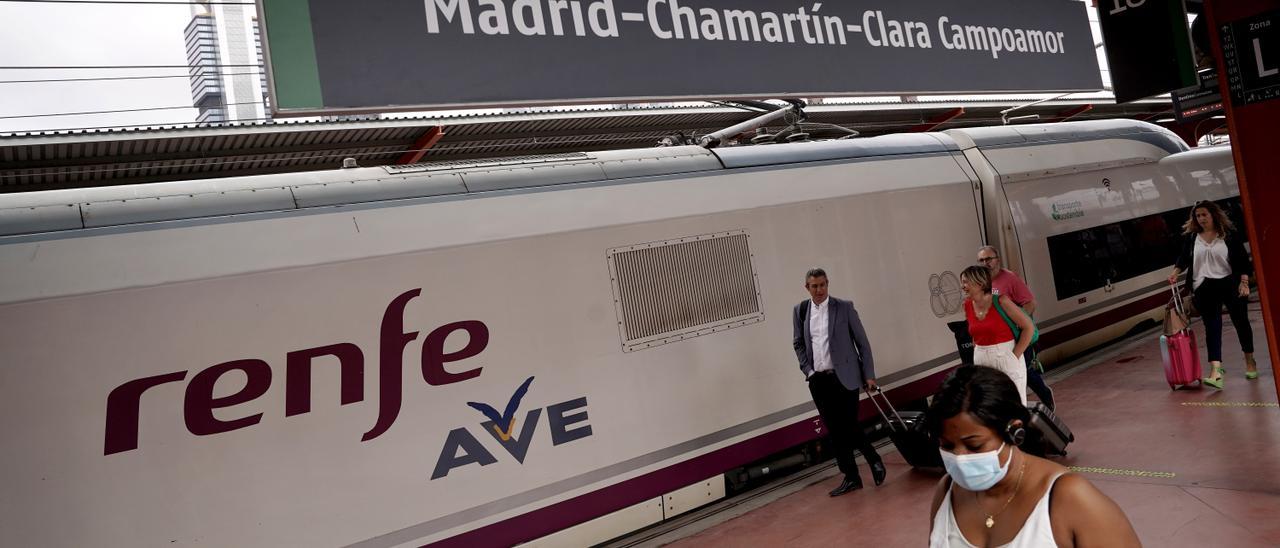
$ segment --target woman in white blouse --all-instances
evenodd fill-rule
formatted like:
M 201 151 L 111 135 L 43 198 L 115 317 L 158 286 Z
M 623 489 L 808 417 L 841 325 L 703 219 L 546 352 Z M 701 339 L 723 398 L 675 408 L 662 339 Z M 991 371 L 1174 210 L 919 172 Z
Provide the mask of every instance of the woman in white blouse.
M 1258 375 L 1254 357 L 1253 336 L 1247 313 L 1247 303 L 1252 262 L 1233 224 L 1217 204 L 1206 200 L 1195 204 L 1183 231 L 1187 237 L 1169 280 L 1171 284 L 1176 283 L 1179 275 L 1185 271 L 1193 292 L 1193 301 L 1203 320 L 1206 333 L 1207 353 L 1211 371 L 1201 382 L 1219 389 L 1223 389 L 1222 344 L 1222 324 L 1221 309 L 1225 305 L 1236 330 L 1244 356 L 1247 379 L 1256 379 Z

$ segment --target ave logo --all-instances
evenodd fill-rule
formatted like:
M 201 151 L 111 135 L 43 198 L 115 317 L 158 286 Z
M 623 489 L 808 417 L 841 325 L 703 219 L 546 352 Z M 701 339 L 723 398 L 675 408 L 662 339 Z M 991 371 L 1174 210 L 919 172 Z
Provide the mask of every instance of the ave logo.
M 536 408 L 526 411 L 522 420 L 518 418 L 520 405 L 534 380 L 532 375 L 518 387 L 507 400 L 500 414 L 492 404 L 467 401 L 467 405 L 480 412 L 488 420 L 478 425 L 486 432 L 518 463 L 523 464 L 544 409 Z M 446 477 L 452 469 L 475 463 L 484 466 L 496 463 L 497 459 L 466 427 L 452 429 L 447 435 L 430 480 Z M 588 417 L 586 410 L 587 402 L 585 396 L 545 407 L 552 445 L 556 446 L 575 441 L 592 435 L 592 427 L 587 423 Z M 520 433 L 516 435 L 517 425 L 520 425 Z

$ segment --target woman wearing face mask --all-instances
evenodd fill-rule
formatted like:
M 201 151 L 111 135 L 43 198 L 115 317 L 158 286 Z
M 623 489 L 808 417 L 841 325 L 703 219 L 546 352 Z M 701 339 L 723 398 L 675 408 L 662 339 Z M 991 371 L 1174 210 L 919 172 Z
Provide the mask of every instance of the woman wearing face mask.
M 1180 274 L 1185 270 L 1192 287 L 1193 301 L 1202 316 L 1206 335 L 1207 355 L 1211 370 L 1209 375 L 1201 380 L 1205 384 L 1221 390 L 1224 386 L 1222 359 L 1222 325 L 1221 310 L 1225 305 L 1235 328 L 1244 356 L 1246 379 L 1252 380 L 1258 377 L 1256 362 L 1253 355 L 1253 335 L 1248 318 L 1247 301 L 1250 291 L 1249 284 L 1252 262 L 1240 239 L 1236 236 L 1233 224 L 1218 205 L 1210 200 L 1196 203 L 1184 228 L 1185 241 L 1169 279 L 1170 284 L 1175 284 Z
M 1036 547 L 1123 547 L 1142 546 L 1122 509 L 1082 477 L 1068 472 L 1064 466 L 1023 453 L 1017 446 L 1024 440 L 1029 416 L 1008 376 L 987 366 L 959 367 L 947 378 L 926 413 L 928 429 L 937 437 L 947 474 L 940 483 L 933 498 L 930 548 L 997 546 L 1013 548 Z
M 966 296 L 964 307 L 970 335 L 974 343 L 974 363 L 998 369 L 1008 375 L 1016 386 L 1022 405 L 1026 404 L 1027 369 L 1022 356 L 1031 343 L 1034 327 L 1029 317 L 1007 297 L 992 295 L 992 275 L 986 266 L 967 267 L 961 274 L 961 287 Z M 999 311 L 994 309 L 999 305 L 1007 316 L 1019 327 L 1020 333 L 1017 339 Z

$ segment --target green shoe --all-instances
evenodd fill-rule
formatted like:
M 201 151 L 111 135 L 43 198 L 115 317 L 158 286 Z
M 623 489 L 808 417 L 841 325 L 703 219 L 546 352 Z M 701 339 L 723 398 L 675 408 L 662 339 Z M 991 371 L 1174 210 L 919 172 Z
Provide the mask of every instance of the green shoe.
M 1258 372 L 1256 371 L 1246 371 L 1245 376 L 1246 380 L 1256 380 L 1258 377 Z
M 1202 378 L 1202 384 L 1208 385 L 1220 390 L 1224 388 L 1224 379 L 1225 381 L 1224 369 L 1220 366 L 1214 366 L 1212 369 L 1212 377 Z

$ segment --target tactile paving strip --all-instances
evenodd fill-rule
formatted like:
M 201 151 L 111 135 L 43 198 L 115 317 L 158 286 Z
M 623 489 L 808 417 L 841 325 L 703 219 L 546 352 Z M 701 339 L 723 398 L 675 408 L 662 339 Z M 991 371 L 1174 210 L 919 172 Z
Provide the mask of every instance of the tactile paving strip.
M 1250 408 L 1248 407 L 1257 408 L 1280 407 L 1280 404 L 1269 402 L 1182 402 L 1181 406 L 1202 407 L 1219 407 L 1232 408 L 1239 407 Z
M 1167 478 L 1172 478 L 1176 477 L 1176 473 L 1136 470 L 1093 467 L 1072 466 L 1068 468 L 1074 472 L 1134 477 Z

